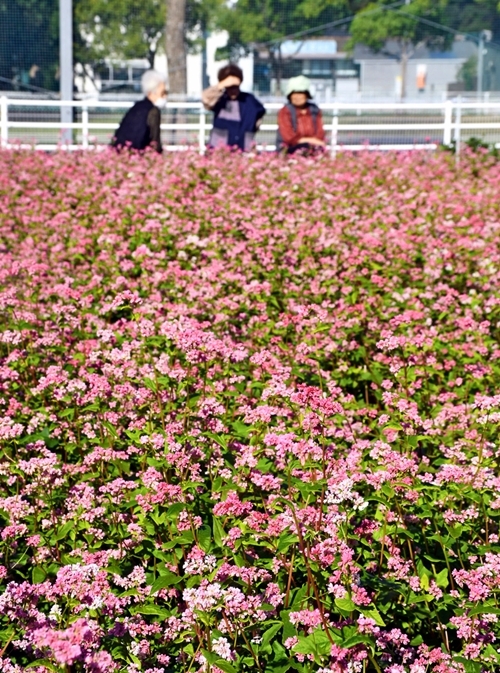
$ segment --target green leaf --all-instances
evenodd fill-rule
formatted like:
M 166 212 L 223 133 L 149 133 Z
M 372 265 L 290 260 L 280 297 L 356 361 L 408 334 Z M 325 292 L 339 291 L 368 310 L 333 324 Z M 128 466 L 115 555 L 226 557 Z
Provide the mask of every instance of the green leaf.
M 60 673 L 61 669 L 47 659 L 41 659 L 30 663 L 24 666 L 24 670 L 25 669 L 33 668 L 42 666 L 55 673 Z
M 36 584 L 44 582 L 47 576 L 47 574 L 43 569 L 38 566 L 33 566 L 32 571 L 32 584 Z
M 296 608 L 297 606 L 301 606 L 302 602 L 304 599 L 307 593 L 307 585 L 304 585 L 296 590 L 295 590 L 291 604 L 292 607 Z M 297 609 L 302 609 L 301 607 Z
M 157 388 L 156 383 L 153 379 L 146 377 L 142 378 L 143 383 L 146 387 L 154 392 L 156 392 Z
M 421 586 L 424 590 L 428 590 L 429 586 L 429 577 L 426 573 L 422 573 L 424 574 L 420 575 L 420 582 Z
M 212 532 L 210 527 L 204 524 L 197 532 L 198 540 L 200 548 L 207 553 L 209 551 L 211 546 Z
M 183 578 L 171 572 L 166 573 L 162 574 L 156 579 L 152 585 L 151 589 L 151 593 L 154 594 L 160 590 L 167 587 L 174 585 L 182 581 Z
M 356 609 L 356 606 L 353 601 L 349 598 L 336 598 L 335 603 L 336 607 L 342 612 L 347 612 L 349 613 Z
M 480 605 L 474 608 L 473 608 L 468 612 L 468 616 L 472 617 L 473 616 L 481 614 L 491 614 L 500 615 L 500 608 L 496 608 L 492 606 L 484 605 Z
M 227 451 L 228 448 L 227 441 L 222 438 L 218 435 L 214 433 L 209 432 L 205 432 L 205 435 L 214 441 L 225 450 Z
M 273 666 L 270 670 L 273 673 L 285 673 L 292 667 L 292 663 L 291 662 L 287 662 L 282 665 L 277 665 Z
M 74 522 L 73 521 L 69 521 L 60 527 L 54 537 L 54 541 L 59 541 L 65 538 L 66 538 L 67 534 L 72 530 L 74 526 Z
M 208 663 L 213 665 L 219 659 L 219 655 L 213 652 L 211 652 L 205 649 L 202 649 L 202 653 L 205 658 L 208 662 Z
M 435 580 L 438 587 L 445 588 L 447 587 L 449 583 L 448 576 L 448 570 L 449 569 L 445 568 L 439 573 L 438 573 Z
M 213 522 L 213 533 L 215 544 L 219 547 L 223 546 L 222 540 L 228 536 L 227 535 L 222 525 L 218 519 L 214 517 Z
M 132 608 L 131 611 L 134 614 L 138 613 L 144 615 L 148 615 L 155 616 L 159 617 L 162 621 L 166 619 L 171 616 L 171 612 L 168 610 L 155 605 L 145 605 Z
M 170 517 L 174 515 L 177 515 L 185 509 L 185 505 L 182 503 L 175 503 L 168 507 L 168 508 L 166 512 L 167 517 Z
M 480 663 L 472 661 L 461 656 L 453 656 L 453 661 L 457 662 L 462 664 L 464 669 L 468 673 L 481 673 L 482 667 Z
M 318 657 L 328 655 L 331 649 L 331 643 L 326 633 L 321 629 L 316 629 L 313 633 L 306 637 L 300 636 L 297 644 L 293 647 L 293 651 L 302 654 L 312 654 Z
M 167 543 L 163 545 L 164 550 L 169 550 L 179 545 L 187 544 L 192 543 L 194 539 L 191 531 L 184 531 L 183 534 Z
M 112 437 L 117 438 L 118 436 L 117 432 L 115 428 L 109 421 L 103 420 L 101 422 L 102 424 L 108 431 Z
M 486 648 L 483 650 L 482 655 L 483 657 L 487 657 L 495 660 L 500 663 L 500 655 L 491 644 L 488 644 Z
M 247 439 L 249 435 L 251 430 L 253 429 L 252 426 L 248 426 L 242 422 L 237 420 L 231 424 L 237 436 Z
M 261 647 L 263 648 L 267 646 L 275 635 L 280 631 L 282 627 L 282 622 L 274 624 L 263 633 Z
M 460 524 L 456 524 L 453 526 L 447 526 L 448 531 L 449 531 L 451 536 L 456 539 L 460 538 L 464 530 L 464 526 Z
M 286 553 L 291 546 L 298 543 L 298 536 L 286 532 L 281 534 L 278 540 L 278 551 L 281 553 Z
M 348 638 L 342 642 L 342 648 L 348 649 L 362 643 L 370 643 L 370 639 L 366 635 L 358 634 Z
M 237 673 L 235 667 L 230 664 L 227 660 L 219 658 L 213 664 L 226 673 Z
M 63 410 L 58 414 L 59 418 L 66 418 L 71 417 L 69 418 L 73 419 L 75 412 L 75 408 L 68 408 Z
M 289 617 L 291 610 L 282 610 L 280 613 L 280 617 L 283 624 L 283 640 L 297 635 L 297 630 L 295 626 L 291 623 Z
M 365 608 L 359 608 L 361 613 L 366 617 L 373 619 L 378 626 L 385 627 L 386 625 L 383 619 L 378 610 L 374 607 Z

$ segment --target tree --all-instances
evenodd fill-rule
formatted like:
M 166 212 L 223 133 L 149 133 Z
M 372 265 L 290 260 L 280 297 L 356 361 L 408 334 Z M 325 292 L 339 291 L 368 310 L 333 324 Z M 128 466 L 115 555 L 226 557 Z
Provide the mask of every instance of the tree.
M 448 4 L 444 11 L 443 23 L 450 27 L 463 32 L 471 34 L 478 35 L 480 31 L 485 29 L 492 30 L 493 34 L 493 42 L 500 43 L 500 16 L 498 0 L 449 0 Z
M 453 34 L 436 28 L 424 20 L 428 20 L 434 23 L 439 23 L 445 7 L 445 0 L 432 4 L 430 0 L 414 0 L 400 9 L 390 8 L 381 3 L 372 3 L 358 13 L 353 20 L 350 28 L 352 44 L 360 43 L 397 60 L 401 66 L 401 99 L 405 99 L 407 87 L 407 64 L 417 45 L 427 44 L 444 49 L 453 41 Z
M 221 56 L 237 60 L 243 54 L 255 49 L 268 52 L 273 72 L 279 88 L 284 66 L 284 60 L 281 48 L 282 41 L 287 37 L 347 16 L 353 11 L 349 0 L 278 0 L 238 0 L 235 4 L 225 9 L 220 15 L 219 26 L 229 32 L 229 38 L 227 46 Z M 358 3 L 364 0 L 353 0 Z
M 85 44 L 84 54 L 79 54 L 79 60 L 86 59 L 94 63 L 106 58 L 119 59 L 146 58 L 153 68 L 155 56 L 164 30 L 164 0 L 76 0 L 75 5 L 75 13 L 80 35 L 84 38 Z
M 171 93 L 185 93 L 187 88 L 186 77 L 186 51 L 197 51 L 201 48 L 205 48 L 207 31 L 216 26 L 216 18 L 224 4 L 224 0 L 166 0 L 166 20 L 165 41 L 169 75 L 169 84 Z
M 0 89 L 10 89 L 22 85 L 29 89 L 30 85 L 29 71 L 35 65 L 39 66 L 38 87 L 53 90 L 59 89 L 56 77 L 59 62 L 58 39 L 58 0 L 0 0 Z
M 476 55 L 473 55 L 462 64 L 457 74 L 457 79 L 459 82 L 463 82 L 465 91 L 475 91 L 477 88 L 477 75 L 478 59 Z
M 133 58 L 146 58 L 153 68 L 156 53 L 164 44 L 168 60 L 171 92 L 182 93 L 186 91 L 186 50 L 198 49 L 202 43 L 203 31 L 213 26 L 215 14 L 224 0 L 74 0 L 77 29 L 74 34 L 81 37 L 80 44 L 75 44 L 75 59 L 82 63 L 96 64 L 106 58 L 125 60 Z M 199 35 L 199 39 L 193 39 L 194 35 Z
M 166 48 L 169 76 L 169 85 L 171 93 L 185 93 L 187 89 L 186 58 L 186 8 L 187 0 L 166 0 L 166 25 L 165 32 Z

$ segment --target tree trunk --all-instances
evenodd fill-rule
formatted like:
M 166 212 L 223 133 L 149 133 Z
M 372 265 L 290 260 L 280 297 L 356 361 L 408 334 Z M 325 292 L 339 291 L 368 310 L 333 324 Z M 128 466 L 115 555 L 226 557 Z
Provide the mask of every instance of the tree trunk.
M 169 92 L 177 94 L 185 94 L 187 89 L 186 64 L 185 28 L 186 6 L 186 0 L 166 0 L 166 9 L 167 13 L 166 22 L 166 52 L 168 65 L 169 81 Z

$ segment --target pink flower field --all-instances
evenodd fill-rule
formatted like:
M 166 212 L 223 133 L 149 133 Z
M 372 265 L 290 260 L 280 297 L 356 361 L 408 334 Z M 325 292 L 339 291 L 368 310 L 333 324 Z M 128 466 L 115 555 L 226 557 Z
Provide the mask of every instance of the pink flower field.
M 48 673 L 478 673 L 500 670 L 500 165 L 484 154 L 468 154 L 458 169 L 449 154 L 343 154 L 334 160 L 186 153 L 138 156 L 0 151 L 0 672 Z

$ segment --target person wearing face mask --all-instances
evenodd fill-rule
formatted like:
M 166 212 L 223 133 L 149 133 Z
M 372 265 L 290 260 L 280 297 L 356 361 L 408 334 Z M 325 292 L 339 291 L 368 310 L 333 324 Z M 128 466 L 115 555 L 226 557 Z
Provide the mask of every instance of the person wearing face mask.
M 310 93 L 311 83 L 304 75 L 289 79 L 286 94 L 288 102 L 278 113 L 278 120 L 277 151 L 283 151 L 289 155 L 299 150 L 309 153 L 314 153 L 325 148 L 326 144 L 321 112 L 317 105 L 311 101 Z
M 114 136 L 112 144 L 117 150 L 125 148 L 142 151 L 149 147 L 153 147 L 158 153 L 162 153 L 161 133 L 160 135 L 161 110 L 166 106 L 168 93 L 165 76 L 154 70 L 147 70 L 141 78 L 141 86 L 145 97 L 128 110 Z
M 265 114 L 265 108 L 253 94 L 241 91 L 240 87 L 243 80 L 243 72 L 236 64 L 229 64 L 218 71 L 218 84 L 205 89 L 202 94 L 202 101 L 206 109 L 211 110 L 214 114 L 213 126 L 208 144 L 209 148 L 229 147 L 249 151 L 253 146 L 255 134 L 259 127 Z

